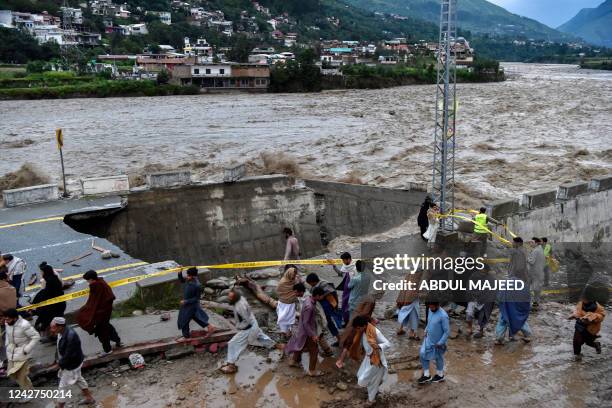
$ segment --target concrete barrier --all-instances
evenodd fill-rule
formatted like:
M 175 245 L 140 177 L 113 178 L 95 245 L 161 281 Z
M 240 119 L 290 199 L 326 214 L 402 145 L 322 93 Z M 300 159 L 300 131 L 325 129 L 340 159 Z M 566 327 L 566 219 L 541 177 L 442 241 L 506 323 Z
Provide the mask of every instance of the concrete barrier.
M 223 182 L 235 182 L 243 178 L 246 174 L 246 168 L 245 164 L 236 165 L 224 168 L 224 177 Z
M 121 194 L 125 194 L 129 193 L 129 183 L 127 175 L 120 175 L 118 176 L 114 176 L 93 178 L 81 179 L 83 195 L 100 195 Z
M 573 183 L 566 183 L 559 186 L 557 190 L 556 199 L 559 200 L 567 200 L 575 197 L 579 195 L 587 192 L 589 184 L 585 182 L 577 182 Z
M 3 199 L 5 207 L 12 207 L 29 204 L 59 200 L 59 187 L 55 184 L 45 184 L 47 185 L 42 185 L 16 189 L 6 190 L 2 191 Z
M 589 190 L 596 192 L 612 189 L 612 175 L 607 175 L 605 176 L 595 177 L 590 180 L 589 186 Z
M 164 188 L 191 184 L 191 172 L 187 170 L 183 171 L 178 171 L 160 172 L 148 174 L 146 176 L 146 181 L 148 186 L 152 188 Z
M 519 211 L 519 201 L 516 199 L 506 199 L 504 200 L 498 200 L 486 205 L 488 217 L 489 216 L 496 219 L 504 218 L 516 213 Z
M 418 191 L 427 192 L 428 190 L 428 186 L 430 186 L 426 183 L 410 182 L 408 182 L 406 189 L 412 191 Z
M 557 189 L 553 190 L 540 190 L 523 194 L 520 198 L 520 206 L 528 209 L 532 209 L 544 207 L 554 203 L 556 199 L 557 193 Z

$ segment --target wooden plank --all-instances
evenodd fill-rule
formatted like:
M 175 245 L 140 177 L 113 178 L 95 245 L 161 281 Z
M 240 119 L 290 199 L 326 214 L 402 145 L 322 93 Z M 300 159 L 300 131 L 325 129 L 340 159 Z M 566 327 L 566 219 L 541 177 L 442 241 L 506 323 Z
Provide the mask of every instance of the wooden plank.
M 196 330 L 192 331 L 192 337 L 189 341 L 177 342 L 175 337 L 157 340 L 155 341 L 130 345 L 114 351 L 110 354 L 102 357 L 94 356 L 87 357 L 83 363 L 83 368 L 87 368 L 109 363 L 114 360 L 127 359 L 131 353 L 138 353 L 144 355 L 159 353 L 172 349 L 190 346 L 199 346 L 207 344 L 229 341 L 237 332 L 231 329 L 219 329 L 206 338 L 206 331 L 200 330 Z M 31 377 L 35 378 L 39 376 L 54 374 L 58 370 L 52 369 L 52 365 L 36 370 L 32 370 Z

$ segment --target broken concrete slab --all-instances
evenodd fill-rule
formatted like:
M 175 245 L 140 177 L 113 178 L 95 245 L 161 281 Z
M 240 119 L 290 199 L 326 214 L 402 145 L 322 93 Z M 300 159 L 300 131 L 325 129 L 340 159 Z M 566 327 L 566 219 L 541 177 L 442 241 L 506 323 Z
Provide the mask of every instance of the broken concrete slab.
M 224 168 L 224 174 L 223 181 L 227 183 L 232 183 L 237 181 L 243 178 L 246 174 L 246 165 L 243 163 L 235 165 L 231 165 Z
M 608 175 L 604 176 L 594 177 L 590 180 L 589 186 L 589 190 L 596 192 L 612 189 L 612 175 Z
M 183 185 L 187 185 L 191 184 L 191 172 L 188 170 L 181 170 L 177 171 L 172 171 L 151 173 L 146 175 L 146 181 L 147 185 L 151 188 L 166 188 L 179 186 Z
M 557 190 L 544 189 L 531 192 L 525 193 L 520 197 L 520 206 L 529 209 L 533 209 L 538 208 L 545 207 L 554 203 L 556 199 Z
M 501 199 L 503 200 L 498 200 L 486 205 L 487 211 L 487 215 L 497 220 L 502 219 L 508 216 L 519 212 L 519 201 L 516 199 Z
M 5 208 L 23 205 L 53 201 L 59 200 L 59 189 L 57 184 L 44 184 L 46 185 L 41 185 L 15 189 L 6 190 L 2 191 L 2 194 Z
M 558 187 L 557 191 L 556 200 L 566 200 L 577 197 L 576 196 L 587 192 L 589 183 L 585 182 L 576 182 L 572 183 L 564 183 Z
M 117 176 L 113 176 L 90 178 L 85 178 L 80 180 L 82 188 L 82 192 L 84 196 L 97 195 L 95 196 L 106 195 L 126 194 L 129 193 L 129 181 L 127 175 L 119 175 Z

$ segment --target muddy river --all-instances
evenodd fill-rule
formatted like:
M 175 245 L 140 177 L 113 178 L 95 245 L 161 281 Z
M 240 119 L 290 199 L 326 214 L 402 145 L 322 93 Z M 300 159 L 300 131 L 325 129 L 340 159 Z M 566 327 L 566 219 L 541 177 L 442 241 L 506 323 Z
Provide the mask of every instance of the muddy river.
M 434 86 L 411 86 L 388 89 L 333 91 L 316 94 L 225 95 L 24 101 L 0 101 L 0 143 L 3 147 L 0 175 L 16 170 L 24 163 L 33 163 L 53 179 L 59 179 L 59 159 L 54 140 L 54 129 L 64 128 L 66 165 L 69 179 L 74 182 L 80 177 L 107 175 L 168 167 L 190 166 L 201 180 L 219 180 L 222 167 L 231 161 L 248 162 L 252 173 L 270 172 L 277 160 L 286 162 L 279 169 L 329 179 L 351 179 L 370 184 L 399 187 L 411 182 L 429 182 L 430 175 L 434 96 Z M 569 65 L 513 64 L 504 64 L 509 81 L 492 84 L 463 84 L 458 86 L 459 108 L 457 169 L 461 198 L 479 199 L 512 195 L 524 191 L 610 172 L 612 165 L 612 72 L 583 70 Z M 269 160 L 266 169 L 260 155 L 267 152 Z

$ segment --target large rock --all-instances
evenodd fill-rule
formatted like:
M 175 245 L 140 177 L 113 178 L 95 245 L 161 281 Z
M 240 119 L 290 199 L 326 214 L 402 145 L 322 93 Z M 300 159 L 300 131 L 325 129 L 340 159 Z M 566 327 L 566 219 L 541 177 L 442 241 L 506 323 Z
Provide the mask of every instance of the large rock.
M 266 279 L 275 278 L 279 276 L 280 276 L 280 271 L 276 270 L 264 270 L 262 271 L 256 271 L 248 273 L 246 274 L 249 278 L 258 280 L 262 279 Z
M 221 296 L 216 299 L 216 302 L 221 303 L 229 303 L 229 297 L 227 296 Z
M 227 281 L 220 279 L 214 279 L 207 281 L 205 285 L 208 287 L 215 289 L 225 289 L 229 288 L 229 284 Z

